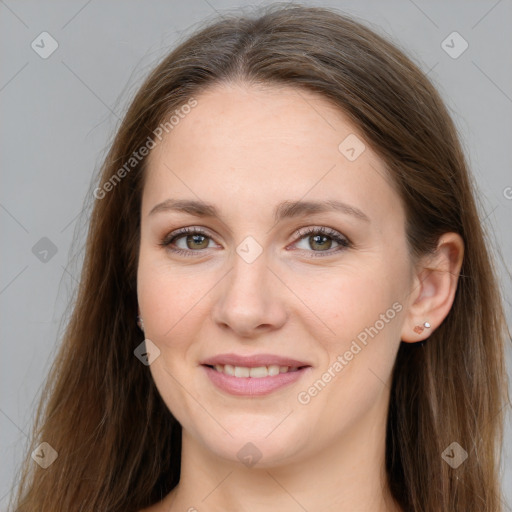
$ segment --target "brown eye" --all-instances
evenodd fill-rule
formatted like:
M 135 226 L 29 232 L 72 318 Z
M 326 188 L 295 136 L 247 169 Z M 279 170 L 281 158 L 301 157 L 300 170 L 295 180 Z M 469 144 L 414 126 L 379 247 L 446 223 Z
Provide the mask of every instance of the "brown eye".
M 344 250 L 347 248 L 351 247 L 351 242 L 339 232 L 330 228 L 324 227 L 314 227 L 310 228 L 306 228 L 299 231 L 300 240 L 295 245 L 305 240 L 305 247 L 297 247 L 300 249 L 312 253 L 311 256 L 322 256 L 322 253 L 328 253 L 325 255 L 330 255 Z M 336 245 L 332 251 L 333 241 Z
M 307 228 L 299 231 L 300 240 L 296 244 L 305 240 L 307 247 L 299 247 L 299 249 L 309 252 L 311 256 L 321 256 L 325 253 L 329 255 L 339 252 L 347 248 L 351 247 L 351 242 L 339 232 L 330 228 L 324 227 L 317 227 L 315 228 Z M 210 243 L 213 239 L 206 232 L 199 228 L 184 228 L 166 236 L 159 244 L 174 253 L 186 256 L 199 255 L 206 249 L 210 248 Z M 332 251 L 333 241 L 336 245 Z M 180 242 L 183 238 L 185 242 Z
M 174 253 L 187 256 L 194 255 L 194 253 L 200 253 L 205 249 L 209 249 L 209 244 L 212 239 L 206 232 L 198 228 L 184 228 L 176 232 L 170 233 L 158 244 Z M 183 238 L 184 242 L 181 241 Z
M 333 240 L 328 236 L 322 235 L 313 235 L 308 238 L 309 243 L 312 248 L 319 248 L 319 250 L 326 250 L 330 249 Z
M 177 237 L 176 240 L 181 238 L 185 238 L 187 247 L 192 250 L 197 249 L 203 249 L 208 247 L 209 242 L 207 237 L 203 235 L 199 234 L 193 235 L 187 235 L 183 237 Z M 205 243 L 206 240 L 206 245 Z

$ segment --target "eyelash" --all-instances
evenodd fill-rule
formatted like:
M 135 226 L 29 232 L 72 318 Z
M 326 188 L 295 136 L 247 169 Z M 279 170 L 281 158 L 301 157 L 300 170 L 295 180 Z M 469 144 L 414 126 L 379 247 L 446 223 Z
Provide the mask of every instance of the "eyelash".
M 340 245 L 333 250 L 321 251 L 306 251 L 314 253 L 309 257 L 324 257 L 323 254 L 329 256 L 352 247 L 351 241 L 332 228 L 324 227 L 309 227 L 298 230 L 297 234 L 299 241 L 308 236 L 315 235 L 323 235 L 331 238 Z M 212 239 L 203 229 L 194 227 L 187 227 L 171 233 L 162 240 L 159 245 L 176 254 L 191 257 L 195 257 L 190 253 L 199 253 L 204 251 L 205 249 L 193 251 L 189 249 L 171 248 L 170 245 L 178 239 L 186 235 L 200 235 Z

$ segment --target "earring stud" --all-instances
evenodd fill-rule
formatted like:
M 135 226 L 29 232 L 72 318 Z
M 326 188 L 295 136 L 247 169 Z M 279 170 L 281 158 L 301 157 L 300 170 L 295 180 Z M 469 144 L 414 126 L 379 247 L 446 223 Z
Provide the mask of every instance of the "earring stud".
M 423 326 L 420 326 L 418 325 L 413 328 L 414 332 L 418 334 L 421 334 L 425 328 L 430 328 L 431 326 L 429 322 L 424 322 Z
M 142 318 L 140 315 L 137 315 L 137 324 L 140 330 L 144 332 L 144 326 Z

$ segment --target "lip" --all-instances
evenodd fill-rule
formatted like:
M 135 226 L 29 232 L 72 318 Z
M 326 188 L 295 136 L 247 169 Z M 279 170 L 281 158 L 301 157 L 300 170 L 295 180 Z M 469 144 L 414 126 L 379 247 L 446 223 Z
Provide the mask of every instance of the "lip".
M 217 371 L 213 368 L 206 365 L 201 366 L 213 384 L 219 389 L 232 395 L 243 396 L 258 396 L 267 395 L 277 390 L 295 383 L 312 370 L 311 366 L 304 367 L 293 372 L 279 373 L 278 375 L 258 378 L 252 377 L 237 377 L 228 375 Z
M 224 365 L 228 364 L 234 366 L 254 368 L 253 367 L 276 365 L 281 366 L 298 367 L 310 367 L 310 364 L 306 362 L 282 356 L 270 354 L 256 354 L 245 356 L 232 353 L 227 353 L 225 354 L 220 354 L 204 360 L 199 363 L 202 365 L 206 365 L 213 366 L 217 364 L 220 365 Z
M 232 353 L 224 353 L 204 360 L 200 363 L 210 380 L 217 388 L 233 395 L 244 396 L 262 396 L 294 383 L 311 370 L 311 365 L 306 362 L 284 356 L 269 354 L 255 354 L 246 356 Z M 250 377 L 237 377 L 218 372 L 210 366 L 227 364 L 234 366 L 253 368 L 255 367 L 275 365 L 280 366 L 287 366 L 299 369 L 293 372 L 279 373 L 278 375 L 258 378 Z

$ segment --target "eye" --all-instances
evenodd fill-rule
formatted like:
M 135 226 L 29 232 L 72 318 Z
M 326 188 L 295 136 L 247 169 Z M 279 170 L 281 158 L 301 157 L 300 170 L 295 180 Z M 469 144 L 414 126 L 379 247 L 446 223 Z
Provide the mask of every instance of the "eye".
M 317 253 L 325 253 L 328 255 L 342 251 L 352 246 L 351 242 L 336 230 L 326 227 L 310 227 L 299 230 L 296 235 L 301 239 L 295 245 L 303 241 L 313 249 L 313 251 L 302 248 L 298 249 L 313 253 L 310 257 L 324 256 Z M 206 231 L 201 228 L 195 227 L 187 227 L 171 233 L 164 238 L 159 244 L 174 253 L 185 256 L 196 256 L 205 249 L 211 248 L 209 243 L 214 240 Z M 332 250 L 333 241 L 337 246 Z
M 176 254 L 187 256 L 192 256 L 194 252 L 199 253 L 201 249 L 205 249 L 209 248 L 209 243 L 212 239 L 206 232 L 200 228 L 192 227 L 187 227 L 181 229 L 166 236 L 159 244 Z M 183 238 L 181 246 L 176 243 Z M 172 246 L 176 244 L 177 248 Z
M 352 246 L 351 242 L 339 232 L 327 227 L 309 227 L 299 230 L 298 234 L 300 238 L 299 242 L 296 242 L 295 245 L 301 242 L 305 242 L 306 245 L 316 250 L 308 251 L 307 246 L 305 251 L 312 252 L 311 257 L 324 256 L 318 253 L 328 253 L 325 255 L 330 255 L 344 250 Z M 332 250 L 333 241 L 338 245 Z

